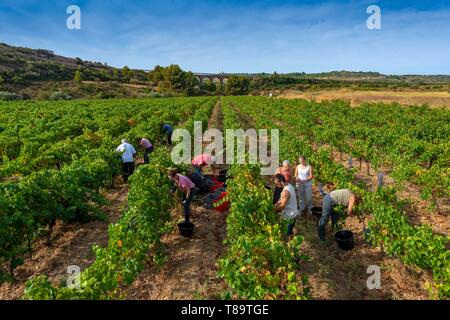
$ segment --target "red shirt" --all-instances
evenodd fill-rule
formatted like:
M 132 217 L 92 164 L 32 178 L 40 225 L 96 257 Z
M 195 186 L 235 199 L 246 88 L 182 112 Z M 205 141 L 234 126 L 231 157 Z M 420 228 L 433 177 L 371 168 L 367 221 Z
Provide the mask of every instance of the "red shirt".
M 291 179 L 291 171 L 290 167 L 286 167 L 282 166 L 284 167 L 279 167 L 276 172 L 276 174 L 282 174 L 288 183 L 290 183 Z

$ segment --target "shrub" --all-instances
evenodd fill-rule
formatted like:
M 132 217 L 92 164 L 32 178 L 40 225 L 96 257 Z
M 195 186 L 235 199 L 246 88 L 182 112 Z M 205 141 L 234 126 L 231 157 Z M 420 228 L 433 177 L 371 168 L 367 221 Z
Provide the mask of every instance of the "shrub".
M 52 93 L 49 98 L 51 100 L 71 100 L 74 98 L 68 94 L 64 92 L 59 91 L 55 91 L 57 92 Z
M 15 93 L 4 91 L 0 91 L 0 100 L 7 101 L 17 100 L 21 100 L 22 98 L 23 97 Z
M 150 94 L 149 92 L 149 97 L 152 98 L 162 98 L 165 96 L 160 93 L 156 92 L 151 92 Z

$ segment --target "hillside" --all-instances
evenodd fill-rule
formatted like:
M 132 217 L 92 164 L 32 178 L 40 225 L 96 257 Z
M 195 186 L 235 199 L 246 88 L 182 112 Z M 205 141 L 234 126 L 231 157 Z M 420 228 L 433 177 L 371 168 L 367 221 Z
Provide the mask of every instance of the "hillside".
M 169 66 L 163 75 L 163 67 L 157 66 L 151 71 L 129 69 L 126 65 L 121 69 L 109 66 L 105 63 L 88 61 L 60 56 L 49 50 L 18 47 L 0 43 L 0 100 L 31 99 L 55 99 L 131 98 L 158 96 L 162 93 L 166 96 L 177 95 L 215 95 L 224 89 L 208 83 L 199 83 L 193 73 L 183 71 L 177 66 Z M 309 74 L 302 72 L 279 74 L 260 73 L 256 74 L 235 73 L 232 75 L 243 76 L 250 80 L 244 91 L 256 95 L 263 94 L 271 90 L 296 90 L 302 92 L 310 92 L 349 89 L 353 91 L 408 91 L 413 90 L 421 92 L 447 92 L 450 82 L 450 75 L 386 75 L 376 72 L 330 71 L 330 72 Z
M 73 80 L 76 71 L 79 70 L 83 73 L 83 80 L 100 80 L 104 81 L 113 80 L 120 80 L 119 74 L 121 70 L 111 67 L 104 63 L 80 60 L 80 58 L 70 58 L 57 55 L 52 51 L 41 49 L 33 49 L 20 47 L 16 47 L 1 43 L 0 46 L 0 75 L 6 83 L 24 84 L 33 81 L 48 81 L 53 80 L 58 81 Z M 141 70 L 130 70 L 130 74 L 122 75 L 124 78 L 128 78 L 142 81 L 146 81 L 146 73 Z

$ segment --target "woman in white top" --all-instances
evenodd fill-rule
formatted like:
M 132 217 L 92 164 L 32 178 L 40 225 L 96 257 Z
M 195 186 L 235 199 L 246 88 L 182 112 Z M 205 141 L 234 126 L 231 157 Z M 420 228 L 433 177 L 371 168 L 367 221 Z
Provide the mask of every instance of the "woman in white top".
M 312 188 L 313 170 L 312 166 L 308 164 L 304 156 L 299 156 L 299 164 L 295 170 L 295 175 L 297 190 L 299 210 L 301 215 L 305 209 L 307 210 L 307 214 L 312 215 L 311 207 L 312 209 Z

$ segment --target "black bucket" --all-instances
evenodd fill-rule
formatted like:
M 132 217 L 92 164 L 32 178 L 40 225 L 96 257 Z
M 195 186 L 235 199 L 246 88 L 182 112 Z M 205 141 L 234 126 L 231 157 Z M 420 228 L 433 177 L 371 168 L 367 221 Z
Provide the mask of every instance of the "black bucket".
M 354 236 L 352 232 L 348 230 L 343 230 L 335 233 L 335 238 L 337 242 L 340 249 L 345 250 L 352 250 L 354 247 Z
M 222 170 L 219 172 L 218 181 L 221 182 L 225 183 L 227 179 L 226 174 L 227 176 L 227 171 L 229 170 Z
M 320 218 L 322 215 L 322 207 L 312 207 L 311 211 L 313 216 L 318 217 L 316 218 Z
M 184 222 L 178 224 L 178 228 L 180 233 L 183 237 L 187 237 L 187 238 L 192 236 L 194 229 L 194 224 L 192 223 L 188 223 Z

